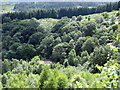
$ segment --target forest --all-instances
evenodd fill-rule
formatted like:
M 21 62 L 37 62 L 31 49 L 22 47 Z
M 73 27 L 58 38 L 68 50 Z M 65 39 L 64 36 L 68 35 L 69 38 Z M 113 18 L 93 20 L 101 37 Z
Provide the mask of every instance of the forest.
M 120 26 L 118 23 L 120 18 L 119 5 L 120 7 L 120 0 L 119 2 L 109 3 L 104 5 L 100 5 L 95 7 L 71 7 L 59 8 L 39 9 L 35 9 L 31 11 L 21 11 L 17 12 L 17 11 L 9 13 L 2 14 L 2 41 L 0 42 L 0 46 L 2 46 L 2 59 L 1 61 L 2 67 L 0 67 L 1 72 L 0 77 L 0 89 L 5 88 L 65 88 L 120 88 Z
M 46 10 L 45 8 L 41 8 L 30 10 L 29 9 L 24 11 L 24 9 L 27 9 L 23 7 L 23 11 L 19 11 L 19 10 L 15 12 L 10 12 L 3 14 L 2 19 L 3 17 L 3 21 L 4 23 L 4 18 L 7 17 L 11 17 L 9 18 L 13 20 L 14 19 L 24 20 L 22 19 L 29 19 L 33 18 L 33 17 L 37 19 L 48 18 L 61 19 L 61 18 L 66 16 L 70 18 L 73 16 L 86 15 L 92 14 L 106 12 L 104 11 L 110 12 L 114 10 L 119 10 L 120 6 L 120 2 L 114 2 L 112 3 L 108 3 L 104 5 L 103 3 L 103 5 L 99 5 L 96 7 L 84 7 L 86 6 L 80 7 L 68 7 L 54 8 L 50 8 Z
M 45 9 L 54 8 L 69 7 L 78 7 L 82 6 L 87 7 L 98 7 L 96 6 L 107 4 L 107 2 L 22 2 L 18 3 L 15 3 L 14 10 L 17 11 L 25 11 L 32 10 L 38 8 L 44 8 Z

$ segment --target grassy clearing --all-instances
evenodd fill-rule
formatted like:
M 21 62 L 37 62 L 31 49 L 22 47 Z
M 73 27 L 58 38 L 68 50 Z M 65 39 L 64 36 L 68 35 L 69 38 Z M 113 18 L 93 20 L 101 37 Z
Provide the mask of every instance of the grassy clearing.
M 0 2 L 0 14 L 11 12 L 14 12 L 13 8 L 14 10 L 14 5 L 15 3 L 10 2 L 12 3 L 4 2 Z
M 118 25 L 118 31 L 120 31 L 120 25 Z
M 47 18 L 45 19 L 39 19 L 40 25 L 47 29 L 49 28 L 50 29 L 60 20 L 58 19 Z

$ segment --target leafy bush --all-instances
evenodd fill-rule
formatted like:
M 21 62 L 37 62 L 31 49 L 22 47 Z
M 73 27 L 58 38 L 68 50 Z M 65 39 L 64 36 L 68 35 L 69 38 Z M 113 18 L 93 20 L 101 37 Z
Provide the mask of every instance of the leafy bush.
M 104 63 L 104 67 L 102 66 L 97 66 L 100 71 L 101 71 L 100 76 L 103 86 L 103 87 L 108 88 L 120 88 L 120 67 L 119 63 L 115 60 L 112 60 L 108 61 L 105 65 Z
M 0 84 L 0 89 L 4 88 L 3 87 L 1 81 Z

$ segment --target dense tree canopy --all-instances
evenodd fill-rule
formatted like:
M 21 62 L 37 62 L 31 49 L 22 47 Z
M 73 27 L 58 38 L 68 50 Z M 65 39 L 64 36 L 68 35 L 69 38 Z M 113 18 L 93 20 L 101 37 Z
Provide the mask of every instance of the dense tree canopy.
M 97 7 L 79 7 L 51 9 L 39 9 L 32 11 L 8 13 L 3 15 L 2 29 L 2 40 L 1 44 L 2 48 L 2 67 L 0 70 L 2 70 L 2 74 L 0 74 L 0 90 L 2 87 L 7 88 L 120 88 L 119 81 L 119 75 L 120 75 L 119 71 L 120 67 L 119 62 L 120 51 L 119 53 L 120 44 L 119 35 L 118 20 L 119 12 L 111 10 L 118 10 L 118 2 L 116 3 L 109 3 L 109 4 Z M 96 12 L 100 13 L 94 14 Z
M 2 18 L 3 16 L 2 20 L 3 22 L 7 22 L 8 20 L 8 22 L 12 19 L 18 19 L 22 20 L 25 19 L 29 19 L 33 17 L 38 18 L 36 19 L 47 18 L 61 18 L 66 16 L 69 17 L 82 15 L 86 15 L 96 13 L 106 12 L 104 11 L 109 12 L 115 10 L 119 10 L 120 3 L 118 2 L 114 2 L 112 3 L 108 3 L 104 5 L 100 5 L 96 7 L 83 7 L 85 6 L 81 7 L 72 7 L 56 8 L 57 9 L 52 8 L 45 10 L 47 9 L 41 9 L 24 11 L 23 10 L 20 12 L 16 12 L 4 14 L 3 14 Z

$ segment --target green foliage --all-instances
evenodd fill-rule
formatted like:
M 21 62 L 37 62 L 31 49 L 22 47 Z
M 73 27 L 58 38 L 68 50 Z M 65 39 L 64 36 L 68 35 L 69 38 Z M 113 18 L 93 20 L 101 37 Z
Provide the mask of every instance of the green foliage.
M 6 17 L 3 19 L 4 20 L 2 21 L 6 23 L 11 21 L 11 18 L 10 17 Z
M 112 60 L 110 60 L 102 66 L 97 66 L 97 67 L 100 71 L 100 73 L 93 74 L 88 72 L 89 71 L 83 71 L 80 66 L 76 67 L 72 66 L 69 66 L 65 68 L 62 67 L 62 65 L 57 65 L 59 66 L 52 69 L 51 70 L 50 65 L 43 65 L 43 68 L 41 73 L 40 74 L 26 73 L 19 73 L 19 72 L 15 74 L 14 72 L 8 72 L 2 75 L 0 78 L 2 81 L 1 87 L 10 88 L 33 88 L 37 87 L 44 88 L 79 88 L 114 88 L 119 88 L 119 67 L 118 61 Z M 39 61 L 39 57 L 37 56 L 33 58 L 31 62 L 30 60 L 30 64 L 32 64 L 33 60 L 38 61 Z M 82 56 L 86 56 L 87 54 L 85 51 L 82 55 Z M 24 65 L 24 64 L 19 62 L 19 64 Z M 34 63 L 34 65 L 37 65 L 37 63 Z M 26 63 L 25 65 L 27 65 Z M 18 65 L 17 67 L 19 67 Z
M 50 3 L 44 3 L 44 1 L 42 5 L 42 3 L 35 4 L 37 3 L 30 3 L 30 6 L 29 4 L 25 5 L 22 3 L 23 4 L 19 3 L 21 4 L 16 4 L 14 9 L 16 9 L 21 12 L 17 12 L 4 14 L 3 18 L 3 20 L 6 16 L 11 18 L 12 19 L 16 19 L 14 18 L 21 19 L 25 19 L 32 18 L 34 17 L 38 19 L 45 18 L 61 18 L 66 16 L 72 18 L 70 17 L 82 15 L 87 15 L 97 13 L 106 12 L 104 11 L 109 12 L 115 10 L 119 10 L 119 2 L 107 3 L 104 5 L 99 5 L 96 7 L 95 8 L 94 5 L 96 6 L 94 2 L 89 2 L 88 4 L 85 4 L 85 2 L 81 2 L 76 2 L 76 4 L 71 2 L 71 4 L 69 4 L 70 2 L 68 3 L 67 1 L 66 3 L 64 2 L 63 1 L 61 6 L 60 2 L 56 4 L 56 3 L 54 4 L 52 3 L 48 4 Z M 62 7 L 64 8 L 54 8 L 54 5 L 58 7 Z M 103 14 L 105 18 L 107 17 L 106 13 Z M 46 7 L 47 8 L 50 7 L 52 8 L 46 9 L 45 9 Z M 49 7 L 45 5 L 50 5 Z M 35 9 L 36 10 L 31 10 L 31 9 Z M 43 10 L 40 8 L 44 8 Z M 81 4 L 81 3 L 82 3 L 82 7 Z M 96 3 L 98 3 L 97 1 Z M 79 5 L 80 7 L 78 7 Z M 88 7 L 89 5 L 90 7 Z M 92 7 L 90 6 L 94 6 Z M 51 5 L 50 4 L 51 4 L 53 5 Z M 59 5 L 60 3 L 60 6 Z M 74 7 L 75 6 L 77 7 Z M 92 5 L 91 4 L 92 3 Z
M 82 52 L 82 49 L 81 48 L 83 44 L 86 40 L 88 38 L 84 37 L 79 37 L 77 41 L 76 42 L 76 47 L 75 48 L 77 56 L 78 55 Z
M 67 88 L 68 86 L 68 80 L 67 76 L 63 73 L 59 73 L 58 71 L 54 70 L 52 70 L 51 74 L 52 72 L 52 74 L 47 81 L 44 81 L 44 86 L 42 87 L 47 88 Z
M 43 37 L 43 34 L 41 32 L 37 32 L 37 33 L 32 34 L 29 39 L 28 42 L 29 43 L 34 45 L 39 44 Z
M 65 42 L 66 43 L 60 43 L 53 48 L 52 55 L 53 60 L 58 62 L 59 60 L 62 64 L 63 62 L 63 61 L 67 56 L 66 57 L 67 53 L 67 52 L 69 45 L 69 44 Z
M 82 20 L 82 16 L 80 14 L 77 18 L 77 21 L 81 21 Z
M 60 19 L 51 19 L 53 18 L 47 19 L 40 19 L 38 20 L 34 18 L 30 19 L 22 20 L 11 20 L 11 22 L 5 23 L 3 23 L 3 35 L 4 33 L 3 40 L 3 58 L 12 59 L 12 58 L 29 60 L 35 56 L 40 56 L 43 58 L 49 59 L 49 60 L 58 62 L 59 60 L 61 64 L 62 63 L 68 58 L 69 52 L 72 50 L 70 49 L 75 49 L 76 55 L 77 56 L 79 57 L 80 56 L 82 52 L 86 50 L 89 54 L 91 54 L 96 46 L 103 45 L 105 45 L 111 41 L 115 42 L 115 38 L 117 33 L 116 28 L 116 24 L 110 24 L 110 20 L 112 20 L 112 15 L 114 18 L 116 14 L 116 10 L 115 12 L 108 13 L 109 18 L 104 20 L 102 14 L 96 14 L 85 16 L 78 16 L 82 18 L 82 20 L 78 21 L 76 19 L 74 20 L 71 19 L 73 18 L 63 17 Z M 68 45 L 63 45 L 61 46 L 67 49 L 62 51 L 57 51 L 54 49 L 59 47 L 58 46 L 62 43 L 68 43 Z M 78 62 L 82 60 L 76 60 L 79 58 L 75 58 L 74 61 L 78 63 Z M 100 16 L 100 18 L 96 18 L 99 16 Z M 82 58 L 85 59 L 86 59 L 86 57 Z M 59 53 L 60 55 L 56 54 Z M 90 20 L 87 19 L 90 18 Z M 114 22 L 116 20 L 115 18 Z M 107 25 L 107 29 L 106 27 Z M 24 56 L 23 54 L 24 52 Z
M 27 75 L 15 74 L 11 74 L 10 79 L 9 77 L 7 84 L 5 85 L 9 88 L 27 88 L 28 87 L 26 83 L 25 82 L 26 77 L 27 79 Z
M 34 88 L 39 87 L 39 75 L 30 74 L 27 76 L 28 75 L 14 74 L 8 74 L 8 77 L 7 82 L 5 86 L 5 87 L 10 88 Z M 32 81 L 31 79 L 32 77 Z
M 68 34 L 65 33 L 67 32 L 64 32 L 62 37 L 62 41 L 64 42 L 68 42 L 72 39 L 71 38 Z
M 36 51 L 33 46 L 33 45 L 28 44 L 24 44 L 22 45 L 17 48 L 17 52 L 16 52 L 18 56 L 19 59 L 25 59 L 29 60 L 30 58 L 34 57 Z
M 57 81 L 55 77 L 51 78 L 50 79 L 50 80 L 44 82 L 44 84 L 43 88 L 58 88 L 58 86 Z
M 15 43 L 11 45 L 9 49 L 13 51 L 16 51 L 18 47 L 19 45 L 20 47 L 20 43 Z
M 81 88 L 91 88 L 89 87 L 94 88 L 92 87 L 97 88 L 99 88 L 97 87 L 102 88 L 102 86 L 100 82 L 101 81 L 97 81 L 100 80 L 93 74 L 86 72 L 81 72 L 81 73 L 73 76 L 72 81 L 72 87 Z
M 70 65 L 74 65 L 74 60 L 76 56 L 76 53 L 74 49 L 72 49 L 69 53 L 68 57 L 68 61 Z
M 70 19 L 66 17 L 62 17 L 60 21 L 58 21 L 56 25 L 53 27 L 52 32 L 60 32 L 60 28 L 62 28 L 65 24 L 69 24 L 67 23 L 71 20 Z
M 95 19 L 96 23 L 102 23 L 104 21 L 104 17 L 101 15 L 96 15 L 92 17 Z
M 61 72 L 57 78 L 58 82 L 58 88 L 68 88 L 69 85 L 67 76 L 65 75 L 67 74 L 62 73 Z
M 82 46 L 82 50 L 85 51 L 85 50 L 90 54 L 92 51 L 93 53 L 94 48 L 98 46 L 99 44 L 99 40 L 97 38 L 91 37 L 89 38 L 84 42 Z
M 109 16 L 107 12 L 106 12 L 102 13 L 102 14 L 104 18 L 104 19 L 108 19 Z
M 118 29 L 120 32 L 120 26 L 119 24 Z
M 49 3 L 51 2 L 44 3 L 46 2 L 39 2 L 41 3 L 37 2 L 35 3 L 29 2 L 25 2 L 27 3 L 19 3 L 15 4 L 15 8 L 13 8 L 17 11 L 28 11 L 32 9 L 41 8 L 45 8 L 46 9 L 51 8 L 49 9 L 54 8 L 68 7 L 84 6 L 86 7 L 87 6 L 92 7 L 96 7 L 102 4 L 102 5 L 108 3 L 106 2 L 55 2 Z M 53 12 L 52 14 L 54 15 Z
M 0 84 L 0 89 L 4 88 L 3 87 L 1 81 Z
M 43 67 L 45 68 L 41 74 L 40 79 L 40 87 L 47 88 L 64 88 L 68 87 L 68 80 L 66 75 L 62 73 L 58 73 L 58 71 L 54 70 L 48 69 L 48 66 Z
M 119 88 L 120 86 L 119 80 L 120 76 L 119 77 L 120 73 L 119 71 L 120 69 L 119 63 L 115 60 L 112 60 L 108 61 L 105 65 L 104 63 L 104 67 L 102 66 L 97 66 L 98 68 L 101 72 L 100 77 L 102 78 L 100 78 L 103 84 L 103 87 L 110 88 Z
M 76 31 L 77 31 L 77 28 L 76 27 L 71 25 L 72 24 L 69 24 L 65 26 L 66 27 L 61 28 L 59 32 L 57 33 L 62 33 L 66 32 L 66 34 L 67 34 L 73 31 L 73 30 Z
M 82 58 L 81 64 L 83 64 L 88 61 L 89 61 L 90 56 L 89 55 L 87 51 L 83 51 L 81 54 L 81 58 Z
M 6 74 L 3 74 L 2 79 L 1 77 L 1 82 L 4 87 L 7 83 L 7 80 L 8 78 Z
M 117 30 L 117 25 L 118 11 L 109 12 L 105 12 L 101 14 L 93 14 L 91 13 L 97 12 L 110 11 L 113 9 L 117 10 L 116 6 L 111 8 L 112 3 L 106 5 L 100 6 L 97 9 L 92 7 L 93 8 L 73 7 L 69 8 L 51 9 L 46 10 L 42 9 L 36 11 L 26 12 L 20 12 L 10 13 L 3 15 L 3 20 L 2 24 L 3 28 L 2 34 L 3 32 L 2 48 L 3 46 L 2 59 L 2 69 L 3 73 L 0 77 L 1 82 L 0 84 L 0 88 L 4 87 L 5 88 L 33 88 L 37 87 L 42 88 L 116 88 L 120 87 L 119 82 L 119 63 L 116 61 L 119 60 L 119 46 L 120 48 L 119 41 L 119 30 Z M 96 68 L 95 65 L 100 65 L 100 67 Z M 51 16 L 53 18 L 47 18 Z M 54 18 L 60 18 L 58 19 L 52 19 Z M 106 9 L 101 9 L 103 7 Z M 91 15 L 86 15 L 90 13 Z M 69 17 L 62 17 L 67 16 Z M 86 16 L 80 16 L 85 15 Z
M 8 71 L 10 71 L 11 67 L 10 69 L 10 61 L 9 63 L 8 59 L 4 59 L 6 60 L 2 61 L 2 67 L 3 65 L 2 69 L 3 68 L 2 72 L 5 73 Z
M 27 86 L 30 88 L 39 88 L 39 80 L 40 76 L 39 75 L 30 73 L 27 77 L 25 83 L 26 81 Z M 32 79 L 32 80 L 31 81 L 31 79 Z
M 48 81 L 52 74 L 51 70 L 49 66 L 45 66 L 43 71 L 41 73 L 39 83 L 40 81 L 40 86 L 39 87 L 41 88 L 46 86 L 46 84 L 49 84 L 45 81 Z M 45 83 L 45 86 L 44 85 Z
M 82 30 L 83 31 L 85 36 L 91 36 L 95 33 L 96 29 L 96 23 L 93 21 L 89 21 L 87 22 L 83 25 Z
M 118 25 L 117 24 L 113 24 L 111 27 L 112 30 L 114 31 L 118 29 Z
M 100 44 L 106 44 L 108 41 L 108 37 L 106 36 L 101 36 L 99 39 Z
M 113 53 L 113 52 L 110 48 L 109 46 L 104 46 L 100 47 L 96 47 L 91 55 L 90 59 L 91 57 L 91 64 L 92 62 L 95 66 L 95 64 L 101 65 L 105 64 L 109 59 L 110 61 L 111 56 Z
M 52 36 L 47 36 L 43 39 L 42 40 L 40 43 L 40 45 L 37 49 L 37 53 L 40 54 L 41 54 L 42 57 L 50 58 L 50 56 L 52 52 L 53 45 L 54 41 L 54 36 L 50 35 Z
M 0 6 L 2 6 L 0 13 L 1 14 L 12 12 L 14 12 L 14 7 L 15 3 L 13 2 L 0 2 Z

